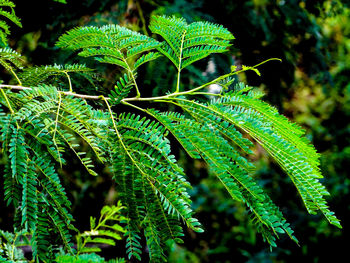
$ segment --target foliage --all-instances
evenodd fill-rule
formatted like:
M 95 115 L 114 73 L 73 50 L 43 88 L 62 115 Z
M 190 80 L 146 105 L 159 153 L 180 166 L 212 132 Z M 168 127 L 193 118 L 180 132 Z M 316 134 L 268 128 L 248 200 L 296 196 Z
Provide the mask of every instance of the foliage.
M 13 262 L 20 263 L 27 262 L 21 249 L 17 247 L 25 245 L 29 242 L 25 235 L 27 233 L 23 232 L 20 232 L 15 234 L 0 230 L 0 262 Z
M 304 137 L 304 131 L 279 114 L 276 109 L 261 100 L 261 93 L 243 84 L 233 85 L 232 77 L 241 72 L 252 70 L 259 73 L 255 67 L 244 67 L 236 72 L 234 68 L 228 73 L 190 90 L 180 89 L 180 74 L 185 67 L 213 53 L 221 53 L 226 51 L 233 36 L 224 27 L 208 22 L 196 22 L 189 24 L 182 18 L 158 16 L 151 21 L 150 30 L 164 38 L 161 42 L 120 26 L 112 25 L 100 27 L 80 27 L 71 30 L 59 39 L 57 46 L 74 51 L 80 50 L 79 56 L 95 58 L 99 62 L 120 66 L 126 71 L 109 98 L 102 96 L 75 94 L 71 85 L 68 92 L 46 84 L 44 79 L 37 82 L 35 70 L 24 75 L 27 83 L 36 83 L 34 87 L 23 87 L 21 77 L 16 74 L 13 67 L 8 67 L 20 86 L 1 85 L 1 139 L 3 154 L 8 160 L 4 175 L 5 187 L 5 199 L 16 208 L 15 227 L 31 232 L 34 257 L 43 261 L 53 261 L 55 248 L 62 244 L 67 254 L 74 254 L 70 232 L 73 228 L 69 201 L 56 171 L 57 165 L 64 166 L 66 149 L 70 149 L 89 174 L 97 176 L 91 155 L 95 155 L 100 163 L 110 167 L 113 178 L 116 182 L 119 196 L 125 208 L 126 226 L 126 250 L 129 257 L 141 258 L 142 247 L 141 242 L 142 230 L 147 242 L 150 259 L 155 262 L 166 260 L 164 248 L 169 239 L 180 244 L 183 233 L 181 222 L 196 232 L 203 232 L 202 227 L 194 217 L 188 192 L 190 186 L 183 171 L 170 151 L 170 142 L 167 137 L 175 138 L 192 158 L 204 160 L 233 199 L 246 205 L 253 223 L 269 244 L 276 247 L 276 237 L 284 233 L 297 242 L 292 230 L 280 211 L 253 177 L 254 166 L 245 155 L 252 153 L 252 142 L 242 135 L 242 131 L 264 147 L 290 177 L 310 214 L 321 211 L 330 223 L 340 227 L 339 221 L 329 209 L 324 198 L 328 193 L 320 182 L 319 157 L 315 150 Z M 175 91 L 159 97 L 141 97 L 136 71 L 143 64 L 151 61 L 162 55 L 169 59 L 177 68 L 177 81 Z M 182 111 L 164 112 L 154 109 L 142 108 L 133 104 L 139 102 L 160 102 L 175 105 Z M 140 110 L 143 115 L 149 115 L 150 119 L 133 114 L 117 112 L 119 104 Z M 214 83 L 230 89 L 219 94 L 201 91 Z M 91 148 L 88 152 L 82 150 L 76 142 L 77 136 Z M 97 106 L 88 103 L 89 99 L 103 101 Z M 135 88 L 136 97 L 129 96 L 131 86 Z M 200 101 L 192 100 L 191 96 L 201 97 Z M 216 98 L 209 101 L 204 96 L 210 96 Z M 92 224 L 92 230 L 101 226 Z M 86 238 L 83 242 L 97 241 Z M 57 69 L 69 69 L 65 66 Z
M 22 27 L 20 20 L 16 15 L 14 11 L 15 4 L 11 1 L 7 0 L 1 0 L 0 3 L 0 15 L 2 20 L 4 17 L 9 20 L 13 23 L 20 27 Z M 10 33 L 10 28 L 8 24 L 4 21 L 0 20 L 0 46 L 4 46 L 7 42 L 7 37 Z M 9 13 L 8 9 L 9 10 L 11 11 Z
M 77 244 L 77 250 L 74 255 L 65 253 L 61 251 L 55 255 L 55 262 L 77 262 L 81 263 L 86 262 L 97 262 L 120 263 L 126 262 L 122 259 L 116 259 L 107 261 L 93 252 L 101 252 L 99 245 L 110 245 L 115 246 L 114 240 L 121 240 L 122 236 L 120 234 L 125 233 L 124 228 L 118 223 L 127 219 L 119 214 L 124 207 L 118 202 L 117 206 L 104 206 L 101 211 L 101 216 L 96 225 L 96 218 L 92 217 L 90 218 L 91 230 L 82 233 L 78 232 L 76 236 Z M 28 238 L 29 234 L 24 231 L 14 234 L 0 230 L 0 238 L 1 243 L 0 250 L 0 260 L 22 263 L 27 261 L 20 246 L 27 246 L 31 243 Z
M 125 260 L 123 259 L 118 259 L 105 261 L 104 259 L 96 254 L 92 253 L 93 254 L 83 254 L 78 256 L 64 255 L 60 255 L 55 259 L 57 263 L 106 263 L 104 262 L 111 263 L 125 263 Z
M 117 206 L 104 206 L 101 211 L 101 216 L 96 224 L 96 218 L 92 217 L 90 219 L 90 231 L 86 231 L 77 235 L 77 254 L 84 253 L 99 252 L 102 250 L 98 247 L 91 247 L 91 245 L 95 244 L 106 244 L 110 245 L 115 246 L 115 240 L 121 240 L 122 238 L 121 234 L 126 232 L 123 227 L 118 224 L 121 220 L 122 222 L 128 219 L 120 215 L 120 211 L 124 208 L 119 201 Z M 90 243 L 90 247 L 86 246 Z

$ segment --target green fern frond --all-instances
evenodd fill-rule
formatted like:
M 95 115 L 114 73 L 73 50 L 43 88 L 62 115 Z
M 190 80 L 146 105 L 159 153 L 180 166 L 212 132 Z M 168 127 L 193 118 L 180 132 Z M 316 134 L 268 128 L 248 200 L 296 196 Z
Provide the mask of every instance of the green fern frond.
M 189 24 L 182 18 L 159 16 L 153 16 L 150 25 L 151 32 L 161 35 L 165 42 L 158 49 L 161 53 L 170 59 L 179 71 L 180 70 L 186 67 L 194 62 L 206 57 L 213 53 L 220 53 L 225 52 L 230 45 L 229 40 L 235 39 L 230 32 L 222 26 L 206 22 L 196 22 Z
M 22 129 L 17 129 L 19 128 L 12 127 L 12 131 L 11 136 L 9 143 L 9 159 L 11 164 L 12 176 L 14 178 L 17 180 L 21 180 L 22 175 L 27 173 L 27 166 L 26 164 L 28 152 L 25 143 L 24 134 Z
M 17 52 L 10 48 L 6 47 L 7 48 L 0 48 L 0 65 L 1 65 L 8 71 L 16 77 L 18 81 L 18 78 L 14 71 L 15 68 L 20 69 L 22 69 L 23 63 L 23 57 Z
M 40 156 L 41 153 L 35 152 L 36 156 L 33 160 L 37 169 L 41 173 L 40 184 L 42 188 L 42 192 L 44 192 L 50 199 L 50 203 L 54 208 L 60 212 L 61 216 L 65 218 L 67 222 L 71 221 L 72 217 L 68 211 L 71 205 L 71 204 L 67 197 L 58 175 L 55 170 L 50 161 L 48 155 Z
M 272 120 L 268 121 L 267 117 L 260 113 L 251 109 L 247 109 L 241 106 L 232 106 L 225 102 L 231 97 L 224 98 L 221 100 L 214 101 L 207 106 L 194 102 L 187 102 L 183 100 L 182 104 L 190 104 L 195 109 L 209 110 L 214 115 L 225 120 L 230 123 L 242 129 L 248 133 L 270 153 L 288 174 L 297 188 L 303 200 L 305 205 L 310 213 L 314 213 L 319 209 L 331 223 L 340 227 L 339 221 L 329 210 L 323 197 L 328 194 L 324 186 L 317 180 L 320 176 L 319 170 L 314 168 L 317 163 L 317 154 L 305 143 L 305 139 L 301 139 L 293 135 L 293 141 L 284 138 L 274 126 L 287 124 L 292 134 L 301 134 L 301 130 L 297 129 L 286 121 L 284 117 L 279 117 L 275 116 Z M 270 109 L 266 114 L 272 118 Z M 302 144 L 303 150 L 297 148 Z
M 148 53 L 143 55 L 139 58 L 136 61 L 134 65 L 134 70 L 135 70 L 142 65 L 146 63 L 156 59 L 161 56 L 161 54 L 157 52 L 150 52 Z
M 32 161 L 28 161 L 28 166 L 27 173 L 23 175 L 23 183 L 22 202 L 21 206 L 22 214 L 22 220 L 21 224 L 23 224 L 25 229 L 32 230 L 35 228 L 37 217 L 37 182 L 37 178 L 36 169 Z
M 177 166 L 174 158 L 170 153 L 170 148 L 169 141 L 164 137 L 165 133 L 165 129 L 157 123 L 135 115 L 125 115 L 121 114 L 117 120 L 115 128 L 118 135 L 116 139 L 118 143 L 113 145 L 112 159 L 113 169 L 119 186 L 118 188 L 127 211 L 126 217 L 137 219 L 133 222 L 143 222 L 145 216 L 151 217 L 150 221 L 157 230 L 160 239 L 164 242 L 169 239 L 179 242 L 182 235 L 182 230 L 178 223 L 178 219 L 180 218 L 191 228 L 196 231 L 201 231 L 200 225 L 196 219 L 192 218 L 192 212 L 190 208 L 190 201 L 187 191 L 189 184 L 184 178 L 183 172 L 181 168 Z M 139 257 L 138 239 L 132 236 L 135 232 L 128 229 L 126 236 L 130 235 L 127 240 L 129 240 L 127 249 L 130 256 Z M 127 180 L 132 180 L 131 184 L 126 184 Z M 118 152 L 114 151 L 118 148 Z
M 12 1 L 8 0 L 1 0 L 0 2 L 0 6 L 4 7 L 5 6 L 12 8 L 16 7 L 15 6 L 15 5 Z
M 131 78 L 129 78 L 127 74 L 124 74 L 124 76 L 120 78 L 120 79 L 114 87 L 115 89 L 115 91 L 112 90 L 110 95 L 111 103 L 115 105 L 120 103 L 122 99 L 124 99 L 128 95 L 131 90 L 133 86 L 133 84 Z
M 68 253 L 72 254 L 73 252 L 73 245 L 71 242 L 72 237 L 71 236 L 69 232 L 71 228 L 70 223 L 70 221 L 65 221 L 57 211 L 49 209 L 48 210 L 48 216 L 50 220 L 50 222 L 52 226 L 55 230 L 53 231 L 59 235 L 62 242 L 65 250 L 69 252 Z
M 16 178 L 12 177 L 12 172 L 10 167 L 10 163 L 8 162 L 5 166 L 4 172 L 3 177 L 4 175 L 4 200 L 6 201 L 7 205 L 13 204 L 14 207 L 18 207 L 21 201 L 22 193 L 22 187 L 20 183 L 21 181 L 16 180 Z
M 151 38 L 128 29 L 117 25 L 107 25 L 102 27 L 84 27 L 76 28 L 71 30 L 60 38 L 56 45 L 59 47 L 74 50 L 82 50 L 78 55 L 85 57 L 93 57 L 99 62 L 117 65 L 125 69 L 132 79 L 139 96 L 139 91 L 137 87 L 135 70 L 142 64 L 148 61 L 154 60 L 157 56 L 154 52 L 149 53 L 145 56 L 141 56 L 145 53 L 157 48 L 160 44 L 159 42 Z M 136 60 L 135 56 L 140 57 Z
M 335 225 L 340 226 L 338 219 L 329 210 L 323 197 L 329 194 L 316 178 L 321 178 L 318 169 L 313 168 L 317 162 L 315 159 L 315 154 L 306 155 L 304 151 L 298 149 L 298 145 L 305 145 L 305 139 L 297 139 L 297 137 L 293 137 L 294 141 L 291 142 L 286 139 L 275 130 L 273 123 L 266 122 L 267 119 L 258 112 L 238 106 L 234 107 L 225 105 L 224 101 L 220 100 L 212 103 L 207 106 L 200 105 L 199 103 L 192 103 L 197 107 L 210 109 L 217 117 L 223 118 L 247 132 L 255 139 L 267 150 L 286 171 L 296 186 L 304 202 L 310 213 L 314 213 L 319 209 L 330 222 Z M 301 133 L 297 129 L 295 133 Z M 309 154 L 309 150 L 305 151 Z M 290 125 L 291 129 L 294 126 Z M 284 120 L 283 117 L 279 118 Z
M 71 236 L 69 233 L 69 228 L 71 230 L 70 221 L 66 221 L 61 218 L 59 212 L 45 205 L 49 202 L 44 195 L 40 195 L 38 210 L 39 211 L 36 225 L 31 242 L 33 247 L 33 258 L 38 261 L 43 262 L 53 262 L 54 258 L 54 247 L 62 243 L 64 246 L 64 250 L 71 254 L 73 253 L 73 250 L 71 242 Z
M 93 245 L 100 244 L 106 244 L 114 246 L 115 244 L 115 240 L 122 240 L 122 234 L 126 232 L 124 228 L 118 224 L 121 222 L 127 220 L 126 218 L 120 215 L 123 208 L 119 200 L 117 206 L 104 206 L 101 211 L 101 215 L 97 223 L 96 218 L 90 217 L 90 230 L 78 235 L 77 240 L 78 247 L 77 248 L 77 254 L 84 253 L 99 252 L 101 248 L 97 247 L 86 247 L 87 244 Z
M 160 114 L 153 111 L 157 119 L 162 119 L 163 123 L 167 118 L 166 127 L 174 130 L 173 135 L 177 138 L 184 135 L 190 143 L 190 146 L 194 148 L 208 164 L 211 170 L 219 179 L 233 199 L 246 203 L 249 209 L 256 219 L 255 221 L 267 233 L 286 233 L 296 240 L 292 235 L 293 231 L 285 224 L 285 220 L 277 208 L 263 191 L 261 187 L 253 180 L 247 172 L 252 170 L 243 156 L 241 156 L 222 136 L 222 126 L 213 122 L 208 122 L 206 117 L 210 114 L 201 115 L 197 108 L 190 106 L 190 101 L 185 109 L 196 117 L 198 113 L 198 121 L 185 118 L 178 114 Z M 272 236 L 266 239 L 271 245 L 275 245 L 273 241 L 276 239 Z M 184 106 L 186 102 L 182 102 L 180 105 Z M 199 124 L 203 121 L 203 125 Z M 210 128 L 206 128 L 208 124 Z M 185 148 L 189 144 L 185 144 Z M 211 134 L 214 136 L 207 136 Z
M 216 108 L 238 124 L 263 146 L 276 160 L 281 166 L 286 171 L 297 188 L 303 200 L 306 207 L 310 213 L 314 213 L 319 209 L 331 223 L 340 226 L 338 219 L 330 212 L 323 196 L 329 194 L 318 180 L 321 176 L 318 170 L 313 167 L 316 161 L 312 155 L 310 156 L 306 155 L 303 151 L 298 149 L 298 144 L 302 144 L 302 140 L 290 142 L 274 131 L 273 125 L 263 122 L 262 123 L 260 114 L 240 107 L 231 108 L 231 109 L 219 107 Z
M 309 157 L 309 161 L 317 171 L 319 164 L 319 155 L 309 141 L 304 137 L 305 131 L 295 124 L 290 122 L 287 118 L 279 114 L 276 108 L 255 97 L 252 97 L 252 93 L 247 94 L 239 94 L 235 95 L 233 94 L 223 98 L 217 102 L 224 105 L 237 106 L 248 109 L 251 109 L 260 114 L 261 118 L 266 122 L 271 123 L 274 131 L 281 135 L 283 138 L 296 145 L 296 147 L 302 151 Z
M 11 7 L 11 13 L 0 8 L 0 15 L 8 19 L 18 26 L 21 27 L 22 27 L 22 25 L 19 18 L 15 15 L 14 11 Z M 0 2 L 0 5 L 1 7 L 6 6 L 8 7 L 9 1 L 6 1 L 4 6 L 2 2 Z
M 91 158 L 84 152 L 76 151 L 78 146 L 72 133 L 81 137 L 91 148 L 101 162 L 105 162 L 104 151 L 100 146 L 96 134 L 95 128 L 91 123 L 91 107 L 85 104 L 82 100 L 67 96 L 61 99 L 59 104 L 59 93 L 55 88 L 48 86 L 42 86 L 24 91 L 15 96 L 25 102 L 15 115 L 17 121 L 26 121 L 28 123 L 32 123 L 41 118 L 45 120 L 40 131 L 33 131 L 30 126 L 26 126 L 26 131 L 30 133 L 35 139 L 43 141 L 45 137 L 48 149 L 51 154 L 62 163 L 65 163 L 60 153 L 64 151 L 63 146 L 66 145 L 73 151 L 81 162 L 92 175 L 96 175 L 93 169 Z M 36 121 L 35 126 L 40 125 Z M 43 103 L 42 99 L 46 100 Z
M 163 248 L 164 244 L 163 245 L 159 237 L 158 230 L 154 227 L 155 225 L 150 222 L 150 218 L 145 218 L 144 222 L 143 223 L 144 227 L 144 231 L 147 243 L 148 244 L 150 261 L 153 262 L 166 262 L 166 258 L 164 254 Z
M 37 223 L 33 233 L 33 236 L 31 242 L 33 249 L 33 258 L 35 259 L 39 259 L 43 262 L 49 262 L 53 261 L 54 257 L 53 247 L 52 244 L 52 239 L 50 231 L 51 225 L 50 227 L 50 222 L 46 215 L 46 210 L 43 209 L 41 205 L 39 205 L 38 210 L 39 212 L 37 216 Z
M 2 151 L 6 151 L 7 150 L 8 142 L 10 138 L 10 136 L 15 124 L 12 115 L 5 115 L 2 111 L 1 106 L 0 109 L 0 121 L 1 125 L 0 134 L 0 141 L 2 144 Z

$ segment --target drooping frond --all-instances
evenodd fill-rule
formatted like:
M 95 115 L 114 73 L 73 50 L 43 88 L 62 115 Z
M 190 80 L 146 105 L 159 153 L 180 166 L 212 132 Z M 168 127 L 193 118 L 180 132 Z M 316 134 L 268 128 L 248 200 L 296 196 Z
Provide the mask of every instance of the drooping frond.
M 101 130 L 99 122 L 95 111 L 81 100 L 67 96 L 62 97 L 61 93 L 54 87 L 45 85 L 24 90 L 18 93 L 6 92 L 3 104 L 9 108 L 11 106 L 11 113 L 6 115 L 1 110 L 0 115 L 1 128 L 0 133 L 0 141 L 2 145 L 3 152 L 9 160 L 4 176 L 5 197 L 8 203 L 16 206 L 20 204 L 19 215 L 19 224 L 33 234 L 34 257 L 47 262 L 52 261 L 53 254 L 48 253 L 50 247 L 54 248 L 63 243 L 65 251 L 72 252 L 71 236 L 69 232 L 72 227 L 71 205 L 55 167 L 55 162 L 65 164 L 63 154 L 67 148 L 71 149 L 91 174 L 97 174 L 92 170 L 91 159 L 79 150 L 75 137 L 78 136 L 82 138 L 101 161 L 104 161 L 104 150 L 100 147 L 99 138 L 96 134 Z M 6 103 L 5 98 L 11 103 L 9 107 Z M 90 122 L 93 115 L 96 122 Z
M 209 104 L 203 104 L 198 102 L 178 99 L 179 106 L 199 120 L 204 120 L 214 127 L 218 127 L 219 131 L 227 136 L 227 131 L 218 126 L 219 122 L 225 122 L 238 127 L 250 135 L 268 151 L 288 174 L 297 188 L 303 200 L 306 207 L 310 213 L 315 213 L 319 209 L 330 222 L 335 225 L 340 226 L 339 221 L 329 209 L 323 196 L 328 194 L 325 188 L 317 179 L 321 177 L 318 167 L 318 155 L 310 144 L 302 137 L 303 131 L 295 125 L 290 123 L 285 117 L 279 115 L 275 109 L 253 96 L 248 92 L 245 96 L 242 92 L 234 92 L 222 98 L 213 101 Z M 234 142 L 239 141 L 234 138 Z
M 174 65 L 180 70 L 186 67 L 194 62 L 206 57 L 213 53 L 220 53 L 225 52 L 230 45 L 230 40 L 234 39 L 231 33 L 225 28 L 220 25 L 207 22 L 196 22 L 189 24 L 182 18 L 159 16 L 153 16 L 150 25 L 151 32 L 161 35 L 165 41 L 158 49 L 161 53 L 171 60 Z
M 151 217 L 147 217 L 144 221 L 144 231 L 148 246 L 149 250 L 149 255 L 151 263 L 152 262 L 162 262 L 166 261 L 166 258 L 163 251 L 163 245 L 159 237 L 159 234 L 157 229 L 154 224 L 150 221 Z
M 297 188 L 303 200 L 306 207 L 310 213 L 316 213 L 317 209 L 322 212 L 329 222 L 340 227 L 339 221 L 329 209 L 323 196 L 329 194 L 318 179 L 323 177 L 319 172 L 318 163 L 318 155 L 311 145 L 307 143 L 305 138 L 301 137 L 302 131 L 294 125 L 289 123 L 285 118 L 277 114 L 277 111 L 271 107 L 261 102 L 257 102 L 249 96 L 229 96 L 212 103 L 208 107 L 220 116 L 224 116 L 227 120 L 241 128 L 252 136 L 258 143 L 262 145 L 287 173 Z
M 22 209 L 22 220 L 21 224 L 24 225 L 24 229 L 34 229 L 36 224 L 37 216 L 37 178 L 36 169 L 33 161 L 28 161 L 27 173 L 23 174 L 23 189 L 21 209 Z
M 92 108 L 79 99 L 67 96 L 62 97 L 54 87 L 50 86 L 41 86 L 38 88 L 33 88 L 29 90 L 22 91 L 17 97 L 25 101 L 23 105 L 16 114 L 16 119 L 21 121 L 26 120 L 32 123 L 37 118 L 43 118 L 47 121 L 44 125 L 44 128 L 37 134 L 32 134 L 37 140 L 42 138 L 38 136 L 49 132 L 51 138 L 48 142 L 49 151 L 58 158 L 60 158 L 60 153 L 65 144 L 75 153 L 77 157 L 85 167 L 89 173 L 96 175 L 92 168 L 91 158 L 87 156 L 85 152 L 81 152 L 76 150 L 79 145 L 76 144 L 73 134 L 82 138 L 91 148 L 102 163 L 105 160 L 104 151 L 98 143 L 98 139 L 95 135 L 95 126 L 91 124 L 92 114 Z M 45 99 L 44 103 L 41 99 Z
M 39 210 L 36 227 L 34 230 L 33 235 L 31 242 L 33 249 L 33 258 L 39 259 L 43 262 L 49 262 L 54 260 L 54 253 L 53 249 L 54 245 L 52 241 L 52 228 L 49 219 L 47 215 L 47 210 L 40 205 L 39 204 L 38 212 Z
M 156 118 L 162 122 L 172 133 L 179 141 L 188 152 L 195 150 L 209 166 L 211 170 L 219 179 L 233 199 L 245 203 L 250 211 L 256 224 L 260 227 L 260 231 L 268 242 L 275 247 L 275 238 L 272 233 L 286 233 L 296 240 L 292 231 L 283 216 L 262 189 L 249 174 L 252 168 L 241 154 L 223 137 L 222 128 L 219 121 L 208 123 L 206 116 L 210 113 L 202 114 L 197 108 L 188 105 L 187 109 L 195 118 L 194 120 L 186 118 L 180 114 L 152 112 Z M 183 144 L 183 136 L 187 141 Z M 215 116 L 212 116 L 211 120 L 215 120 Z M 227 135 L 231 133 L 228 130 Z
M 170 153 L 170 148 L 169 141 L 164 137 L 165 131 L 164 127 L 155 122 L 133 115 L 128 114 L 119 116 L 115 123 L 115 139 L 111 142 L 113 171 L 121 197 L 122 201 L 126 207 L 127 212 L 126 216 L 133 220 L 128 227 L 126 235 L 131 235 L 127 238 L 129 255 L 137 257 L 139 251 L 137 239 L 137 230 L 135 234 L 135 223 L 144 221 L 146 217 L 149 218 L 149 223 L 158 235 L 152 242 L 159 239 L 162 244 L 168 239 L 172 239 L 176 241 L 183 235 L 178 219 L 182 219 L 186 225 L 196 231 L 201 231 L 200 225 L 196 219 L 192 217 L 192 212 L 190 208 L 190 201 L 187 191 L 189 184 L 185 179 L 182 169 L 177 165 L 174 157 Z
M 319 162 L 319 155 L 309 141 L 304 137 L 305 131 L 296 124 L 291 122 L 285 117 L 279 114 L 276 108 L 259 99 L 260 93 L 258 98 L 255 93 L 252 89 L 249 93 L 243 94 L 240 91 L 237 95 L 233 92 L 219 102 L 225 105 L 239 106 L 247 109 L 251 109 L 260 114 L 263 122 L 270 122 L 274 130 L 278 133 L 284 138 L 290 142 L 295 144 L 297 148 L 304 152 L 304 154 L 308 156 L 310 164 L 317 170 L 320 163 Z

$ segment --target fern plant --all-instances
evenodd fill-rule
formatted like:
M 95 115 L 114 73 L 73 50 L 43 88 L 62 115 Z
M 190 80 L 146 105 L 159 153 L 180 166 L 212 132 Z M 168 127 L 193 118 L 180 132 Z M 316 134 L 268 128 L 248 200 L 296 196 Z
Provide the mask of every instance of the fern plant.
M 247 155 L 252 153 L 253 141 L 261 145 L 284 170 L 296 188 L 308 212 L 312 214 L 321 212 L 331 224 L 341 228 L 340 222 L 330 210 L 324 197 L 329 194 L 320 182 L 319 155 L 304 135 L 304 130 L 278 113 L 276 109 L 263 101 L 261 92 L 242 83 L 236 83 L 234 76 L 250 69 L 260 74 L 257 67 L 271 59 L 252 67 L 244 66 L 239 71 L 234 67 L 226 74 L 190 90 L 181 84 L 181 73 L 187 66 L 214 53 L 228 52 L 233 35 L 222 26 L 207 22 L 196 22 L 189 24 L 182 18 L 154 16 L 150 24 L 150 30 L 160 37 L 156 39 L 117 25 L 78 27 L 61 36 L 57 43 L 58 47 L 76 52 L 82 57 L 93 58 L 98 62 L 111 64 L 125 71 L 107 97 L 102 94 L 76 94 L 69 80 L 69 72 L 77 71 L 86 73 L 91 71 L 83 66 L 55 66 L 26 69 L 20 74 L 15 73 L 17 69 L 12 65 L 5 66 L 17 80 L 18 85 L 1 84 L 0 109 L 0 139 L 3 158 L 7 160 L 3 175 L 6 201 L 15 208 L 15 229 L 28 231 L 32 236 L 33 257 L 36 261 L 51 262 L 58 246 L 62 246 L 66 253 L 76 255 L 71 234 L 74 229 L 70 208 L 70 204 L 56 168 L 66 164 L 66 151 L 71 151 L 90 175 L 97 176 L 91 154 L 95 155 L 98 161 L 109 167 L 111 175 L 115 181 L 120 200 L 124 206 L 126 249 L 128 256 L 141 260 L 142 246 L 141 239 L 145 237 L 151 262 L 166 261 L 165 243 L 171 240 L 182 243 L 183 225 L 196 232 L 203 232 L 203 227 L 194 216 L 188 191 L 191 185 L 172 153 L 169 137 L 175 138 L 192 159 L 202 159 L 233 199 L 245 204 L 252 220 L 263 237 L 272 247 L 276 246 L 276 237 L 285 234 L 298 243 L 288 222 L 254 177 L 254 164 L 248 160 Z M 142 97 L 142 86 L 137 77 L 137 70 L 144 64 L 156 59 L 161 56 L 168 58 L 177 70 L 177 84 L 160 97 Z M 67 75 L 68 87 L 63 89 L 49 84 L 48 77 L 54 74 Z M 163 112 L 157 109 L 158 103 L 175 105 L 177 111 Z M 83 250 L 82 244 L 93 241 L 88 235 L 78 239 L 78 252 Z M 120 112 L 120 105 L 129 106 L 140 114 Z M 220 93 L 212 93 L 208 88 L 212 83 L 223 87 Z M 77 142 L 77 137 L 87 144 L 90 150 L 85 153 Z M 108 238 L 107 243 L 119 237 L 105 233 Z M 99 228 L 92 219 L 92 229 Z M 146 108 L 140 106 L 147 102 L 151 104 Z M 133 89 L 136 95 L 131 97 Z

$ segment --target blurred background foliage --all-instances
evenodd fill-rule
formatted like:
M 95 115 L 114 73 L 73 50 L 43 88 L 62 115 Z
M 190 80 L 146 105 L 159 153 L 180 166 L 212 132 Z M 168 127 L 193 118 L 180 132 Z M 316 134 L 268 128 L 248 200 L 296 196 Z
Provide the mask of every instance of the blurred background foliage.
M 325 178 L 324 183 L 331 193 L 330 206 L 342 221 L 343 230 L 336 229 L 319 216 L 308 215 L 295 191 L 282 171 L 271 161 L 260 147 L 256 147 L 255 154 L 257 169 L 256 176 L 292 224 L 300 243 L 300 247 L 286 239 L 280 239 L 279 248 L 271 251 L 249 222 L 244 208 L 229 198 L 222 187 L 215 182 L 203 163 L 191 160 L 173 143 L 173 151 L 186 171 L 193 186 L 191 193 L 194 208 L 205 229 L 204 234 L 186 233 L 184 245 L 169 246 L 169 262 L 294 262 L 300 258 L 308 262 L 327 262 L 331 255 L 334 262 L 343 262 L 342 258 L 348 258 L 344 245 L 349 243 L 350 201 L 349 184 L 350 128 L 350 2 L 345 0 L 238 0 L 234 1 L 214 0 L 177 0 L 171 1 L 149 0 L 83 0 L 79 1 L 67 0 L 67 4 L 43 0 L 30 1 L 16 1 L 16 14 L 21 18 L 22 28 L 12 28 L 9 45 L 25 56 L 27 65 L 43 65 L 81 62 L 98 69 L 98 76 L 101 80 L 87 92 L 86 87 L 83 92 L 104 93 L 113 86 L 117 77 L 121 72 L 117 69 L 95 63 L 58 50 L 54 45 L 60 35 L 73 27 L 85 25 L 102 25 L 110 23 L 120 24 L 149 35 L 148 24 L 152 14 L 161 14 L 182 16 L 189 21 L 206 20 L 224 25 L 236 36 L 230 54 L 217 55 L 193 65 L 181 76 L 188 89 L 229 71 L 231 65 L 253 65 L 272 57 L 282 58 L 283 63 L 271 62 L 261 67 L 261 78 L 252 72 L 239 76 L 240 80 L 259 87 L 267 93 L 265 99 L 277 107 L 279 111 L 305 128 L 309 138 L 322 155 L 322 168 Z M 97 216 L 103 204 L 114 204 L 118 198 L 108 172 L 100 168 L 100 177 L 92 177 L 82 172 L 73 157 L 72 162 L 61 171 L 73 204 L 76 228 L 83 229 L 88 227 L 90 215 Z M 163 94 L 175 84 L 175 70 L 172 66 L 158 67 L 160 62 L 156 61 L 143 69 L 138 76 L 144 82 L 140 92 L 145 96 Z M 1 203 L 0 228 L 11 231 L 11 211 Z M 124 256 L 124 246 L 122 242 L 116 248 L 104 250 L 104 257 Z M 11 78 L 1 71 L 1 79 L 7 81 Z

